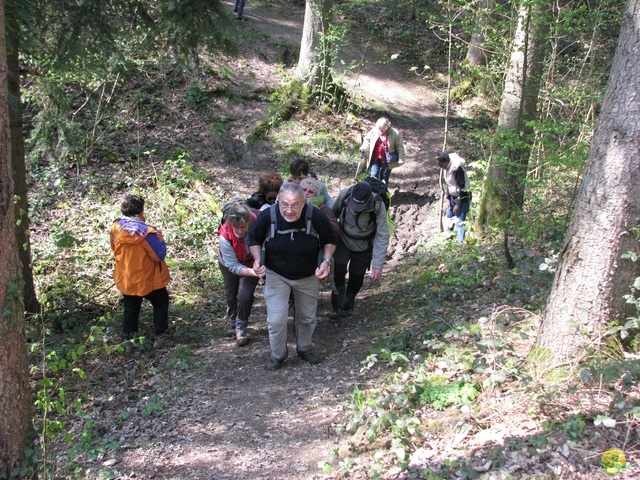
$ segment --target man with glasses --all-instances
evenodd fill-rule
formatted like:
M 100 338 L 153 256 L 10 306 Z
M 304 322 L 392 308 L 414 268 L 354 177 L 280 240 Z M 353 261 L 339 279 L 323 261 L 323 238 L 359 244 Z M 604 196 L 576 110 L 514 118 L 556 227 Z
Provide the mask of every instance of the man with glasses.
M 302 187 L 292 182 L 285 182 L 280 190 L 277 202 L 261 214 L 252 225 L 248 235 L 248 241 L 254 261 L 254 271 L 260 276 L 266 277 L 264 291 L 271 353 L 266 368 L 272 371 L 281 368 L 288 356 L 287 339 L 287 322 L 289 307 L 289 297 L 292 292 L 295 299 L 295 326 L 297 355 L 303 360 L 311 364 L 321 363 L 321 358 L 312 351 L 312 338 L 316 323 L 316 313 L 320 281 L 328 276 L 331 259 L 335 250 L 338 237 L 328 217 L 320 210 L 307 203 Z

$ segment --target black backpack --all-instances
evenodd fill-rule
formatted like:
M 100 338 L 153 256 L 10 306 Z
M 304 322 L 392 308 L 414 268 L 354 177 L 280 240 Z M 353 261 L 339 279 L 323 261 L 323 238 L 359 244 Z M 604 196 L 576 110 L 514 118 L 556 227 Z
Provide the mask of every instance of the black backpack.
M 306 204 L 307 207 L 305 221 L 305 227 L 296 229 L 282 230 L 278 229 L 276 211 L 278 207 L 278 201 L 277 201 L 269 207 L 270 215 L 270 229 L 262 245 L 261 252 L 261 264 L 264 265 L 266 260 L 266 244 L 277 235 L 285 234 L 288 235 L 292 235 L 296 232 L 305 232 L 306 235 L 310 235 L 316 238 L 318 241 L 319 246 L 321 246 L 320 236 L 313 227 L 312 220 L 313 210 L 315 207 L 307 201 Z M 318 253 L 319 257 L 319 262 L 322 260 L 323 251 L 321 247 Z
M 388 213 L 389 212 L 390 206 L 391 195 L 385 183 L 377 178 L 368 176 L 362 180 L 370 185 L 375 200 L 383 202 Z

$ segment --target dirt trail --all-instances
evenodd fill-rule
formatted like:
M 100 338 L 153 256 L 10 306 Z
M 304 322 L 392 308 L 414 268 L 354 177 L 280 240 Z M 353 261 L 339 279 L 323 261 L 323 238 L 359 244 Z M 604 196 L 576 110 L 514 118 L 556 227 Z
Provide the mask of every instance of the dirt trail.
M 330 459 L 338 440 L 332 424 L 341 412 L 354 387 L 364 381 L 360 371 L 363 356 L 369 347 L 366 333 L 369 319 L 367 306 L 376 292 L 375 288 L 365 289 L 359 297 L 356 316 L 336 322 L 328 319 L 329 292 L 322 292 L 314 341 L 317 350 L 325 359 L 321 365 L 311 366 L 297 359 L 291 330 L 290 357 L 285 367 L 277 372 L 266 372 L 263 367 L 269 352 L 264 306 L 260 286 L 249 330 L 253 339 L 249 346 L 239 349 L 229 339 L 213 338 L 210 332 L 213 325 L 220 329 L 220 319 L 202 319 L 202 335 L 189 339 L 182 338 L 176 333 L 172 346 L 155 356 L 159 363 L 180 356 L 181 342 L 189 341 L 190 357 L 167 373 L 152 376 L 140 390 L 141 399 L 153 390 L 165 404 L 162 422 L 152 414 L 136 423 L 125 423 L 120 432 L 126 453 L 117 457 L 115 468 L 122 472 L 135 472 L 135 478 L 196 479 L 310 479 L 331 478 L 318 469 L 318 462 Z M 435 232 L 436 220 L 433 207 L 437 171 L 430 158 L 441 146 L 443 118 L 437 109 L 435 96 L 418 78 L 397 78 L 398 67 L 393 60 L 384 62 L 370 61 L 360 71 L 347 73 L 345 82 L 354 94 L 367 98 L 388 110 L 394 126 L 402 133 L 408 153 L 406 165 L 391 174 L 395 218 L 399 226 L 389 249 L 390 255 L 384 282 L 393 281 L 393 269 L 420 237 Z M 242 28 L 256 29 L 267 34 L 264 44 L 256 48 L 256 57 L 271 55 L 284 44 L 299 45 L 302 29 L 303 9 L 295 12 L 256 8 L 248 1 Z M 273 64 L 253 62 L 257 83 L 273 84 L 280 80 L 273 73 Z M 344 54 L 348 60 L 365 51 L 373 58 L 381 53 L 356 40 Z M 108 400 L 97 411 L 110 412 Z M 234 4 L 225 2 L 230 12 Z

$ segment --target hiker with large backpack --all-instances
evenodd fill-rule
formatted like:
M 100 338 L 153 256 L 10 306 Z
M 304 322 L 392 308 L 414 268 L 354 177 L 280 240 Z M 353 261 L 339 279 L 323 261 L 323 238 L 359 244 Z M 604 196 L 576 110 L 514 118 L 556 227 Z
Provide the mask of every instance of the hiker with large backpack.
M 353 314 L 356 296 L 362 287 L 366 272 L 371 265 L 371 282 L 380 280 L 389 241 L 389 229 L 385 204 L 382 198 L 374 194 L 368 181 L 363 181 L 341 192 L 334 204 L 333 211 L 339 221 L 340 227 L 339 238 L 334 257 L 335 266 L 334 279 L 336 289 L 331 296 L 332 311 L 328 316 L 335 319 Z M 348 284 L 346 280 L 347 268 L 349 272 Z
M 247 330 L 249 316 L 254 302 L 254 294 L 259 278 L 253 267 L 254 262 L 245 238 L 251 223 L 256 219 L 256 215 L 240 200 L 225 207 L 224 221 L 219 228 L 219 246 L 218 259 L 219 267 L 223 277 L 225 297 L 227 308 L 227 317 L 230 328 L 226 335 L 236 338 L 236 345 L 240 347 L 246 346 L 250 340 Z
M 364 155 L 367 161 L 366 168 L 371 177 L 378 178 L 388 185 L 389 177 L 392 169 L 396 168 L 404 163 L 405 157 L 405 152 L 402 139 L 398 131 L 391 127 L 391 123 L 389 119 L 381 116 L 376 123 L 376 124 L 366 135 L 360 149 L 361 154 Z
M 446 191 L 445 195 L 447 202 L 446 216 L 451 222 L 448 228 L 451 231 L 455 225 L 457 229 L 457 239 L 459 243 L 463 243 L 466 232 L 464 223 L 469 210 L 472 196 L 469 187 L 469 182 L 464 167 L 466 160 L 457 153 L 440 152 L 436 157 L 436 161 L 438 165 L 443 171 L 443 175 L 446 186 Z
M 265 276 L 264 297 L 267 309 L 267 321 L 269 334 L 270 356 L 266 366 L 269 371 L 281 368 L 288 356 L 287 339 L 287 323 L 289 308 L 289 298 L 292 291 L 295 301 L 295 318 L 296 350 L 300 359 L 311 364 L 318 364 L 323 360 L 312 350 L 312 338 L 316 323 L 316 313 L 319 294 L 320 281 L 328 276 L 330 265 L 338 239 L 338 235 L 327 216 L 323 212 L 306 201 L 302 188 L 293 182 L 285 182 L 281 188 L 276 203 L 261 213 L 249 231 L 248 241 L 254 261 L 254 271 L 261 276 Z

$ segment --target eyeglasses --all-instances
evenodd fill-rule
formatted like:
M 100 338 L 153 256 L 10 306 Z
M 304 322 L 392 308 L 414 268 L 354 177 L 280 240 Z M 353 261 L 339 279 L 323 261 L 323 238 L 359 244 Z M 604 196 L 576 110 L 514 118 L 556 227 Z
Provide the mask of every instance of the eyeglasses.
M 303 204 L 299 203 L 294 203 L 290 204 L 282 202 L 280 202 L 280 205 L 283 210 L 287 210 L 289 209 L 293 210 L 297 210 L 301 208 Z
M 309 193 L 313 195 L 317 194 L 316 193 L 316 191 L 312 189 L 308 188 L 303 188 L 303 192 L 305 193 Z

